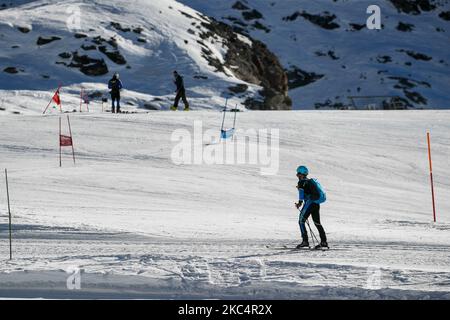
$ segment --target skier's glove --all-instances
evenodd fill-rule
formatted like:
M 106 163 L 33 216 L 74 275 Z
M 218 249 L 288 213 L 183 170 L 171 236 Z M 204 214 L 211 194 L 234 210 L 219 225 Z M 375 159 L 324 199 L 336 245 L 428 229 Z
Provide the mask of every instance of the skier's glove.
M 302 208 L 303 202 L 304 201 L 299 201 L 299 202 L 295 204 L 297 209 L 300 209 L 301 206 Z

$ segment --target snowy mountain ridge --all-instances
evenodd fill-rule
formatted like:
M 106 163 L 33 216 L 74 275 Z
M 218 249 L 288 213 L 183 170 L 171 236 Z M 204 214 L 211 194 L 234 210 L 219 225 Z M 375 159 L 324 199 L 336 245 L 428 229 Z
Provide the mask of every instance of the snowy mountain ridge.
M 3 104 L 3 108 L 19 112 L 17 105 L 23 103 L 14 98 L 19 89 L 22 96 L 35 98 L 42 108 L 45 92 L 53 90 L 62 83 L 69 104 L 75 104 L 82 85 L 96 97 L 107 96 L 106 84 L 113 72 L 119 72 L 127 90 L 124 95 L 131 109 L 138 107 L 153 110 L 166 109 L 171 105 L 175 88 L 172 82 L 172 71 L 177 70 L 184 76 L 193 108 L 213 109 L 223 106 L 227 97 L 238 96 L 229 103 L 239 106 L 250 97 L 254 98 L 265 84 L 274 89 L 272 82 L 264 73 L 279 74 L 282 82 L 285 75 L 281 67 L 266 48 L 241 35 L 236 34 L 220 24 L 216 24 L 200 13 L 173 0 L 145 1 L 98 1 L 32 1 L 0 11 L 1 70 L 0 76 Z M 268 59 L 267 70 L 256 70 L 253 61 L 238 67 L 246 71 L 247 82 L 236 77 L 233 64 L 240 62 L 239 54 L 228 59 L 227 47 L 232 45 L 243 53 L 259 59 Z M 288 80 L 284 78 L 287 88 L 276 89 L 272 96 L 286 97 Z M 38 106 L 28 100 L 22 109 L 36 110 Z
M 448 1 L 381 1 L 383 30 L 373 31 L 366 28 L 368 0 L 314 1 L 293 0 L 273 1 L 244 0 L 240 1 L 163 0 L 107 1 L 100 0 L 21 1 L 0 3 L 0 89 L 1 95 L 0 108 L 11 113 L 39 112 L 44 107 L 59 84 L 63 85 L 67 110 L 76 109 L 81 85 L 98 101 L 109 93 L 105 85 L 113 72 L 119 72 L 125 84 L 124 103 L 127 110 L 145 109 L 152 110 L 168 109 L 174 97 L 171 73 L 175 68 L 184 75 L 193 109 L 221 109 L 228 97 L 233 107 L 256 109 L 285 109 L 342 108 L 349 105 L 348 96 L 397 96 L 410 108 L 447 108 L 450 62 L 448 50 L 450 5 Z
M 412 108 L 450 108 L 448 89 L 450 82 L 450 55 L 448 49 L 450 38 L 450 1 L 387 0 L 374 2 L 366 0 L 305 1 L 301 0 L 263 1 L 256 0 L 226 1 L 179 0 L 183 3 L 219 20 L 229 23 L 237 30 L 265 43 L 279 58 L 289 75 L 290 87 L 289 94 L 293 101 L 294 108 L 329 107 L 339 108 L 348 103 L 347 96 L 399 96 Z M 367 8 L 375 3 L 381 8 L 382 30 L 368 30 L 365 25 L 369 16 L 366 12 Z

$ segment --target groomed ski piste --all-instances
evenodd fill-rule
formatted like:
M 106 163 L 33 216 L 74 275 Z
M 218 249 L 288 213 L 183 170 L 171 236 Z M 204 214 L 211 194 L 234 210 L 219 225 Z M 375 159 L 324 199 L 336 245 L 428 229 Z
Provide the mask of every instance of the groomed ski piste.
M 194 136 L 194 122 L 201 121 L 203 133 L 211 129 L 219 135 L 222 118 L 218 111 L 176 112 L 154 112 L 133 114 L 77 113 L 70 115 L 77 163 L 73 164 L 70 148 L 63 149 L 63 167 L 59 167 L 58 142 L 58 113 L 52 109 L 50 114 L 43 116 L 37 110 L 26 115 L 5 115 L 0 118 L 0 164 L 8 170 L 13 228 L 13 260 L 9 261 L 8 226 L 5 184 L 1 174 L 0 195 L 0 298 L 254 299 L 450 299 L 450 161 L 450 113 L 446 111 L 347 111 L 240 112 L 236 127 L 242 130 L 279 129 L 279 144 L 274 146 L 271 164 L 278 168 L 276 175 L 262 175 L 260 170 L 269 164 L 175 164 L 172 158 L 177 143 L 171 139 L 175 130 L 183 129 L 192 134 L 193 143 L 205 150 L 225 144 Z M 291 251 L 300 241 L 297 210 L 293 207 L 297 197 L 295 169 L 301 164 L 306 165 L 327 191 L 328 200 L 321 208 L 321 219 L 329 238 L 330 251 Z M 438 223 L 433 223 L 426 136 L 428 129 L 431 133 Z M 80 290 L 68 290 L 67 281 L 77 268 L 81 270 Z M 63 115 L 63 132 L 67 129 Z

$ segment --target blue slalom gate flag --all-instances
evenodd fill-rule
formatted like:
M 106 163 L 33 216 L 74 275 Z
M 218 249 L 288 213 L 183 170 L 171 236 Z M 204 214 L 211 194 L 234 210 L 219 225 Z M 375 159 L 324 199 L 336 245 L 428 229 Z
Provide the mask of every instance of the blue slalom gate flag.
M 232 137 L 233 137 L 235 130 L 236 129 L 232 129 L 228 130 L 222 130 L 221 134 L 221 138 L 224 139 L 228 139 Z

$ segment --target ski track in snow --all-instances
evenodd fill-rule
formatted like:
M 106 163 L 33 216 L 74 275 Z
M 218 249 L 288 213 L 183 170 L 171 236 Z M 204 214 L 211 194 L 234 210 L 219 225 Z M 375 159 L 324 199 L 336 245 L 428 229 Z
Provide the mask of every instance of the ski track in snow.
M 248 112 L 238 115 L 241 128 L 277 128 L 283 123 L 280 133 L 280 170 L 277 176 L 261 176 L 259 168 L 253 165 L 176 166 L 171 161 L 171 133 L 180 127 L 191 131 L 194 120 L 203 120 L 204 130 L 218 127 L 222 115 L 214 112 L 170 113 L 164 112 L 136 115 L 74 114 L 71 119 L 78 165 L 73 166 L 69 153 L 64 152 L 63 169 L 58 168 L 57 143 L 57 116 L 0 116 L 0 163 L 9 170 L 13 218 L 14 260 L 8 261 L 8 225 L 4 210 L 0 212 L 0 297 L 137 298 L 197 298 L 288 299 L 320 298 L 347 299 L 450 298 L 449 187 L 444 178 L 449 175 L 448 123 L 450 114 L 444 110 L 418 112 Z M 307 162 L 330 196 L 322 211 L 322 221 L 328 233 L 331 251 L 292 251 L 299 241 L 298 214 L 291 208 L 296 196 L 294 171 L 299 162 Z M 422 140 L 427 128 L 432 128 L 439 223 L 431 223 L 426 147 Z M 66 290 L 68 267 L 82 268 L 82 291 Z M 3 182 L 0 186 L 0 203 L 6 203 Z

